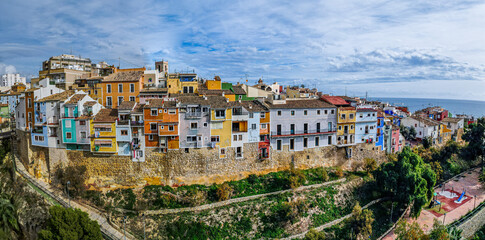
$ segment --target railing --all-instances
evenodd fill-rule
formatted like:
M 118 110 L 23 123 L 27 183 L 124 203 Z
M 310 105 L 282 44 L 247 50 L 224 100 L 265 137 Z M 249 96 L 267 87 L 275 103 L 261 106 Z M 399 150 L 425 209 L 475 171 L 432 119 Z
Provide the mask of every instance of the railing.
M 131 125 L 134 126 L 143 126 L 144 125 L 144 121 L 140 121 L 142 120 L 138 121 L 131 121 Z
M 186 115 L 184 115 L 188 118 L 200 118 L 202 114 L 202 112 L 186 112 Z
M 130 125 L 130 120 L 119 120 L 117 121 L 118 125 Z
M 273 136 L 287 136 L 296 135 L 315 134 L 326 134 L 336 132 L 336 129 L 334 128 L 332 129 L 322 129 L 318 130 L 314 129 L 304 130 L 299 130 L 281 131 L 272 131 L 271 134 Z

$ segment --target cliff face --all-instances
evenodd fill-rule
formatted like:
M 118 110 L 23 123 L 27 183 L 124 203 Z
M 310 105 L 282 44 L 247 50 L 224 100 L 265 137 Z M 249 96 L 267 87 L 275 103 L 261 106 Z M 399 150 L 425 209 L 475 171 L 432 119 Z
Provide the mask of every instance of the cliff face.
M 206 148 L 198 149 L 190 149 L 187 153 L 185 149 L 177 150 L 170 150 L 166 153 L 160 153 L 155 149 L 146 149 L 146 162 L 132 162 L 130 156 L 104 155 L 95 155 L 89 152 L 35 147 L 31 146 L 28 134 L 19 131 L 17 141 L 19 155 L 23 164 L 36 176 L 48 181 L 58 167 L 85 165 L 89 176 L 88 184 L 100 187 L 104 187 L 120 185 L 127 186 L 139 186 L 149 184 L 180 185 L 220 183 L 226 181 L 242 179 L 251 174 L 261 174 L 288 169 L 292 160 L 297 168 L 305 169 L 324 166 L 325 167 L 340 166 L 346 170 L 361 169 L 365 158 L 373 158 L 380 162 L 385 159 L 385 154 L 376 147 L 370 144 L 360 144 L 352 147 L 352 158 L 346 158 L 346 149 L 332 146 L 308 149 L 296 152 L 284 148 L 282 151 L 272 151 L 270 159 L 262 160 L 258 159 L 258 143 L 248 143 L 244 144 L 243 158 L 235 158 L 235 152 L 233 148 L 227 148 L 227 158 L 219 158 L 218 150 Z

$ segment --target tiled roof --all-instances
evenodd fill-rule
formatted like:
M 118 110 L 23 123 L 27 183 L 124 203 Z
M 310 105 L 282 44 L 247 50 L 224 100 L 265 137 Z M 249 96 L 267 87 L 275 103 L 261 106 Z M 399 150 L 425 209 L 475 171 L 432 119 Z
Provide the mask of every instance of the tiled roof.
M 240 104 L 249 112 L 266 112 L 270 110 L 260 102 L 258 100 L 254 100 L 252 101 L 242 101 Z
M 339 110 L 354 110 L 357 108 L 353 107 L 339 107 Z
M 331 104 L 336 105 L 349 105 L 349 103 L 345 100 L 340 97 L 336 96 L 321 96 L 321 100 L 322 99 L 326 101 Z
M 115 122 L 118 117 L 118 113 L 117 109 L 101 109 L 95 116 L 93 122 Z
M 448 118 L 445 118 L 441 121 L 444 122 L 457 123 L 462 120 L 464 119 L 460 118 L 446 117 Z
M 411 116 L 411 118 L 412 118 L 427 125 L 432 126 L 436 126 L 440 124 L 439 122 L 431 119 L 419 117 L 420 116 Z
M 8 107 L 10 105 L 6 104 L 0 104 L 0 107 Z
M 237 105 L 237 102 L 228 102 L 227 98 L 226 98 L 222 96 L 206 96 L 205 98 L 202 96 L 180 96 L 176 98 L 180 103 L 185 105 L 190 104 L 195 104 L 209 106 L 209 104 L 211 108 L 229 108 L 234 106 Z
M 134 106 L 136 107 L 132 110 L 132 113 L 138 113 L 142 114 L 143 113 L 143 109 L 145 105 L 145 104 L 138 103 Z
M 241 86 L 235 85 L 237 86 L 233 86 L 232 89 L 234 93 L 234 94 L 241 95 L 245 95 L 246 93 L 246 92 Z
M 32 88 L 25 91 L 26 92 L 32 92 L 41 88 Z
M 136 102 L 132 101 L 123 101 L 118 107 L 119 110 L 132 110 L 136 104 Z
M 163 99 L 147 99 L 146 102 L 145 108 L 172 108 L 176 107 L 176 102 L 174 101 L 166 101 Z
M 167 93 L 168 89 L 169 88 L 155 88 L 151 89 L 144 89 L 140 90 L 140 94 L 143 93 Z
M 335 108 L 335 106 L 331 104 L 324 101 L 318 99 L 290 100 L 287 99 L 285 104 L 272 104 L 268 102 L 266 103 L 270 109 L 297 109 L 302 108 L 300 109 L 307 108 Z
M 105 77 L 104 76 L 103 82 L 124 82 L 135 81 L 139 81 L 140 79 L 143 75 L 143 71 L 123 71 L 121 72 L 113 73 Z
M 86 94 L 76 94 L 72 96 L 65 104 L 76 104 L 86 96 L 88 95 Z
M 86 107 L 93 106 L 97 103 L 99 102 L 93 101 L 88 101 L 84 103 L 83 106 L 88 106 Z
M 370 108 L 357 108 L 357 112 L 376 112 L 377 110 Z
M 199 95 L 222 95 L 223 92 L 225 95 L 229 95 L 234 94 L 231 90 L 227 89 L 219 89 L 211 90 L 207 89 L 207 88 L 204 84 L 200 84 L 199 83 L 198 88 Z
M 74 91 L 72 90 L 68 90 L 63 92 L 54 94 L 37 100 L 37 102 L 55 101 L 61 101 L 65 100 L 70 97 L 70 96 L 74 94 Z

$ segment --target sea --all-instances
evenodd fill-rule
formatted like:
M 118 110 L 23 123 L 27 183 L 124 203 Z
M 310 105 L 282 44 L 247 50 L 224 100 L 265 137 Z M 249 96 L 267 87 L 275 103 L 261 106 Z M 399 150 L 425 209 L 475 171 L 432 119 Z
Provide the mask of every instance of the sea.
M 467 100 L 441 99 L 415 98 L 397 98 L 379 97 L 368 99 L 371 100 L 375 100 L 389 103 L 395 106 L 407 106 L 409 111 L 412 112 L 428 107 L 435 106 L 439 106 L 445 108 L 455 116 L 455 114 L 465 114 L 473 116 L 476 118 L 483 117 L 485 116 L 485 101 Z

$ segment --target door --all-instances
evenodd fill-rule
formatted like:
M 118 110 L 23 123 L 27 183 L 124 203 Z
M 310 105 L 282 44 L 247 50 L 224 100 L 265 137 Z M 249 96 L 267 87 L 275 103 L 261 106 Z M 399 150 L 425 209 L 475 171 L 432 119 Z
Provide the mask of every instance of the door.
M 275 135 L 281 135 L 281 125 L 277 125 L 277 134 Z
M 348 134 L 348 126 L 346 126 L 348 125 L 344 126 L 344 134 Z
M 290 134 L 295 134 L 295 124 L 291 124 L 290 127 Z
M 320 131 L 320 123 L 317 123 L 316 128 L 317 133 L 321 132 Z
M 308 133 L 308 123 L 305 123 L 304 126 L 304 132 L 305 134 Z
M 330 121 L 328 124 L 328 131 L 332 131 L 332 124 Z

